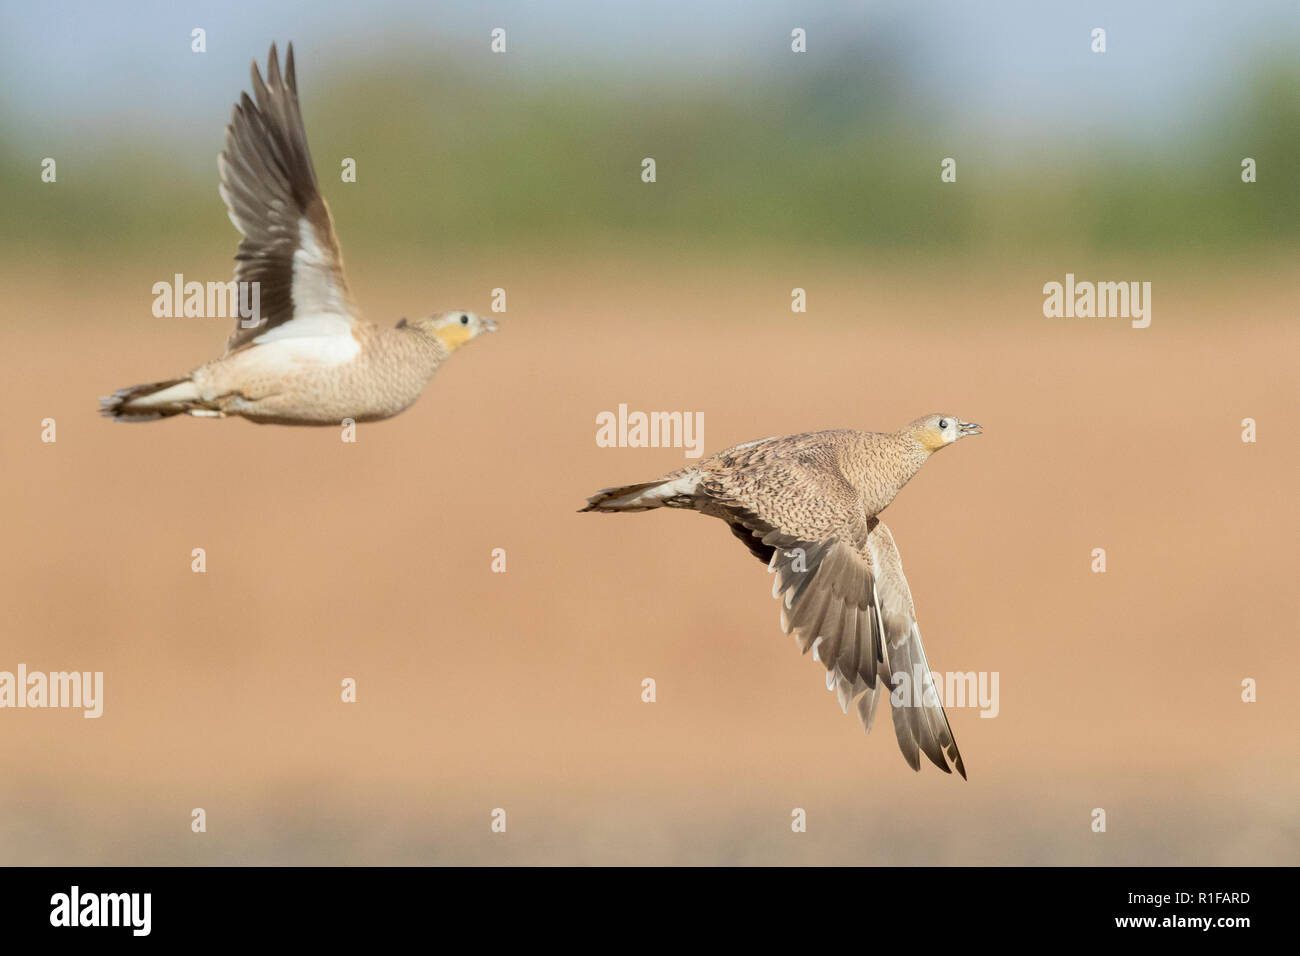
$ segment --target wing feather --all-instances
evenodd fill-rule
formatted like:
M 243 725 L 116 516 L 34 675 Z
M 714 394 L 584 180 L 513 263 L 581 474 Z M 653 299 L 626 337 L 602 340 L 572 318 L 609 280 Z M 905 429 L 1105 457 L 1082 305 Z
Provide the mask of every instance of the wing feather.
M 962 777 L 966 777 L 964 765 L 949 724 L 923 648 L 912 596 L 902 569 L 901 559 L 891 531 L 878 521 L 867 542 L 877 570 L 877 592 L 885 639 L 886 673 L 896 680 L 920 681 L 920 688 L 912 686 L 901 703 L 891 695 L 892 712 L 899 744 L 910 765 L 919 762 L 918 752 L 923 753 L 937 766 L 950 773 L 949 761 Z
M 744 503 L 726 494 L 722 485 L 704 486 L 710 498 L 699 510 L 724 518 L 755 555 L 769 554 L 769 571 L 774 575 L 773 596 L 780 601 L 781 630 L 792 635 L 803 652 L 810 650 L 825 669 L 826 684 L 846 712 L 854 699 L 864 729 L 870 733 L 881 696 L 888 696 L 897 743 L 908 765 L 919 771 L 922 754 L 946 773 L 967 775 L 926 661 L 911 596 L 891 532 L 878 518 L 865 516 L 854 498 L 841 498 L 836 504 L 834 483 L 823 484 L 822 503 L 838 510 L 839 531 L 819 538 L 789 533 L 760 497 Z M 900 702 L 891 692 L 904 672 L 910 680 L 920 678 L 919 700 Z M 782 462 L 781 471 L 788 474 L 789 466 Z
M 218 158 L 219 189 L 230 219 L 242 235 L 236 256 L 235 280 L 259 285 L 260 320 L 246 329 L 239 318 L 227 342 L 227 352 L 244 347 L 271 330 L 280 329 L 278 337 L 350 334 L 356 315 L 344 273 L 342 257 L 330 212 L 320 193 L 309 151 L 297 94 L 293 47 L 288 47 L 285 70 L 282 75 L 275 45 L 271 44 L 265 82 L 255 62 L 251 70 L 252 98 L 244 92 L 233 110 L 223 151 Z M 305 318 L 316 320 L 297 329 L 291 323 Z

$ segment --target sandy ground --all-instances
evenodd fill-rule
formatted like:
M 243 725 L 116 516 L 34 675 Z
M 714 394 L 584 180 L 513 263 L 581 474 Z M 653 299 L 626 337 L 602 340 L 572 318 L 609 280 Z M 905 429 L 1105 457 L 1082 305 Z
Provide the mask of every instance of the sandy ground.
M 0 710 L 0 861 L 7 863 L 1293 863 L 1300 855 L 1297 672 L 1295 367 L 1300 280 L 1292 267 L 1164 276 L 1146 331 L 1120 321 L 1043 319 L 1041 285 L 1067 271 L 959 275 L 860 268 L 703 267 L 615 257 L 422 276 L 372 261 L 350 261 L 366 313 L 380 322 L 452 305 L 487 310 L 489 288 L 509 288 L 503 331 L 454 357 L 414 409 L 343 444 L 338 432 L 187 419 L 124 427 L 97 418 L 95 397 L 116 387 L 173 375 L 216 353 L 227 332 L 223 320 L 152 318 L 148 286 L 174 270 L 154 263 L 97 277 L 10 270 L 0 380 L 3 397 L 0 669 L 104 671 L 104 717 L 55 710 Z M 679 513 L 576 515 L 590 491 L 680 467 L 680 449 L 598 449 L 594 416 L 622 402 L 634 409 L 703 411 L 706 451 L 765 435 L 837 426 L 891 429 L 924 412 L 948 410 L 986 425 L 986 434 L 935 457 L 886 514 L 902 549 L 933 668 L 999 672 L 1000 714 L 949 710 L 971 780 L 906 768 L 884 717 L 870 738 L 838 709 L 816 666 L 780 633 L 768 574 L 718 523 Z M 810 314 L 788 312 L 793 285 L 809 288 Z M 342 678 L 358 680 L 358 703 L 340 703 Z M 1240 441 L 1245 416 L 1259 421 L 1259 443 Z M 1240 702 L 1242 679 L 1259 681 L 1258 703 Z M 507 549 L 507 573 L 491 573 L 491 549 Z M 1094 547 L 1108 551 L 1108 573 L 1090 572 Z M 791 833 L 793 808 L 808 811 L 808 833 Z M 658 702 L 641 703 L 642 678 L 657 680 Z M 193 807 L 207 810 L 207 833 L 190 832 Z M 191 549 L 206 549 L 207 573 L 191 573 Z M 1107 833 L 1090 832 L 1093 808 L 1107 810 Z M 45 417 L 57 419 L 57 443 L 39 441 Z M 488 828 L 496 807 L 508 811 L 506 834 Z

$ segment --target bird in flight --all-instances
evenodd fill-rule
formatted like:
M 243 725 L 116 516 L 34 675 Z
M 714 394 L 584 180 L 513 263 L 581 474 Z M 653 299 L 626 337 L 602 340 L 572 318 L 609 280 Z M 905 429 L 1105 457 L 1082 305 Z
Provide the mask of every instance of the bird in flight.
M 243 301 L 259 303 L 258 315 L 237 317 L 223 355 L 178 378 L 126 388 L 100 399 L 103 415 L 121 421 L 149 421 L 184 413 L 202 417 L 241 416 L 254 422 L 293 425 L 337 425 L 347 418 L 357 422 L 385 420 L 412 405 L 447 356 L 482 333 L 497 328 L 494 321 L 463 310 L 446 311 L 418 320 L 384 328 L 362 320 L 352 301 L 331 214 L 318 188 L 299 105 L 292 43 L 288 49 L 283 75 L 274 43 L 270 49 L 265 83 L 255 61 L 250 72 L 255 100 L 245 92 L 234 108 L 219 161 L 219 192 L 240 235 L 234 274 Z M 243 295 L 245 284 L 259 294 Z
M 738 445 L 657 480 L 601 490 L 589 498 L 584 512 L 638 512 L 663 507 L 691 510 L 726 521 L 734 535 L 775 574 L 773 595 L 780 599 L 781 628 L 825 666 L 827 688 L 835 690 L 845 713 L 853 700 L 866 731 L 870 733 L 879 697 L 889 695 L 895 732 L 903 757 L 917 771 L 922 753 L 945 773 L 966 773 L 923 649 L 913 601 L 892 533 L 878 517 L 933 453 L 979 431 L 981 427 L 945 413 L 916 419 L 895 433 L 833 430 L 769 438 Z

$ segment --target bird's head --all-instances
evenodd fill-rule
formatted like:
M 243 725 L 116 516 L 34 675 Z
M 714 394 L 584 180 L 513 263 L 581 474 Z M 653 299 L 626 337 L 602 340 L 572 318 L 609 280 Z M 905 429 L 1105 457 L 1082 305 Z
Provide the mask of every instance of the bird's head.
M 928 451 L 932 453 L 967 436 L 981 434 L 979 425 L 967 422 L 951 414 L 936 413 L 922 417 L 910 423 L 902 430 L 914 438 Z
M 427 334 L 437 337 L 449 351 L 454 351 L 481 334 L 494 330 L 498 327 L 495 321 L 464 310 L 454 310 L 440 313 L 411 324 Z

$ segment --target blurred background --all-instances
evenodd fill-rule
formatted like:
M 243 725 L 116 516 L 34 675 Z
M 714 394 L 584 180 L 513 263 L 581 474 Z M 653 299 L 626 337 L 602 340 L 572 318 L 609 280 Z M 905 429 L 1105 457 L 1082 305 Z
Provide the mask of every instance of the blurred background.
M 105 713 L 0 710 L 0 862 L 31 864 L 442 863 L 1282 864 L 1300 854 L 1294 495 L 1300 148 L 1300 10 L 1286 1 L 1247 4 L 693 3 L 135 3 L 0 3 L 0 280 L 3 284 L 0 670 L 103 670 Z M 948 710 L 971 780 L 906 768 L 883 716 L 869 739 L 822 688 L 821 671 L 781 635 L 766 572 L 719 524 L 680 514 L 574 515 L 595 488 L 654 477 L 684 463 L 680 449 L 597 449 L 594 416 L 619 406 L 705 412 L 705 453 L 765 435 L 841 426 L 888 430 L 931 410 L 982 422 L 987 434 L 935 459 L 890 509 L 934 669 L 1000 673 L 1000 715 Z M 237 237 L 216 191 L 216 161 L 231 108 L 272 41 L 293 43 L 308 139 L 362 310 L 379 324 L 455 307 L 488 312 L 494 287 L 508 291 L 502 331 L 454 357 L 415 408 L 342 444 L 338 433 L 190 419 L 121 428 L 97 418 L 95 396 L 190 369 L 221 350 L 226 320 L 154 318 L 153 282 L 228 279 Z M 1043 285 L 1070 272 L 1085 280 L 1152 282 L 1152 321 L 1043 318 Z M 342 678 L 358 680 L 358 703 L 339 702 Z M 790 312 L 792 288 L 807 289 L 808 313 Z M 792 808 L 808 810 L 808 833 L 791 833 Z M 1240 702 L 1243 679 L 1259 681 L 1258 703 Z M 790 52 L 792 28 L 806 29 L 808 53 Z M 657 679 L 658 702 L 641 703 L 642 678 Z M 1107 548 L 1108 573 L 1090 573 L 1095 547 Z M 190 833 L 193 807 L 207 810 L 207 833 Z M 507 549 L 507 573 L 491 573 L 492 548 Z M 943 158 L 957 160 L 957 183 L 939 182 Z M 507 834 L 489 832 L 496 807 L 508 811 Z M 489 52 L 494 27 L 506 29 L 507 53 Z M 194 547 L 207 549 L 207 573 L 190 572 Z M 42 419 L 57 420 L 57 443 L 40 442 Z M 1240 441 L 1245 417 L 1258 421 L 1258 443 Z M 1108 811 L 1107 833 L 1090 831 L 1094 807 Z M 1107 53 L 1091 52 L 1093 27 L 1107 30 Z M 1242 158 L 1257 161 L 1258 182 L 1241 182 Z M 343 158 L 356 159 L 357 182 L 339 181 Z M 657 183 L 640 181 L 645 156 L 656 158 Z

